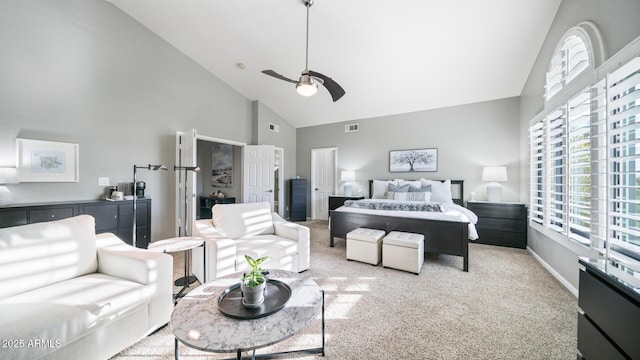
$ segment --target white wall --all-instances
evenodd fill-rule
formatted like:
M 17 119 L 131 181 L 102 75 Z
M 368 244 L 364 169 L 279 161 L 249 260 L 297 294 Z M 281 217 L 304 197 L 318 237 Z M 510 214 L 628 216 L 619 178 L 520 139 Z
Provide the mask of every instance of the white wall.
M 454 179 L 465 180 L 465 199 L 470 199 L 470 192 L 475 192 L 478 200 L 486 199 L 485 183 L 481 180 L 483 166 L 507 165 L 509 181 L 503 184 L 503 201 L 518 201 L 520 192 L 519 126 L 519 98 L 505 99 L 418 112 L 301 128 L 297 128 L 297 171 L 302 178 L 310 178 L 311 148 L 338 147 L 339 169 L 355 170 L 358 185 L 368 192 L 368 179 L 389 179 L 396 178 L 417 179 L 421 177 L 436 179 Z M 389 150 L 438 148 L 438 172 L 389 173 Z M 344 124 L 360 123 L 360 132 L 344 133 Z
M 175 131 L 196 128 L 200 134 L 246 143 L 252 140 L 252 109 L 250 101 L 111 4 L 102 0 L 46 0 L 0 1 L 0 165 L 15 165 L 15 137 L 77 143 L 80 150 L 80 181 L 76 183 L 23 183 L 9 186 L 17 203 L 49 202 L 98 199 L 106 190 L 96 182 L 99 176 L 109 177 L 112 184 L 132 182 L 132 165 L 165 164 L 171 169 L 175 162 Z M 175 192 L 175 176 L 173 171 L 155 172 L 140 170 L 137 178 L 147 182 L 146 194 L 152 197 L 152 241 L 174 236 Z

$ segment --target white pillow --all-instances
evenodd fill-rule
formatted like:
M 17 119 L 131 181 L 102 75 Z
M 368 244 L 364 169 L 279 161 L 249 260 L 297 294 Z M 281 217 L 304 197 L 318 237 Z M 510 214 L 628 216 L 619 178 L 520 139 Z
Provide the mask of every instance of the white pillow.
M 394 192 L 393 195 L 393 200 L 406 201 L 410 201 L 431 202 L 431 192 Z
M 419 181 L 421 181 L 423 186 L 431 185 L 431 190 L 432 194 L 431 197 L 431 201 L 435 202 L 439 202 L 447 204 L 454 204 L 452 197 L 451 188 L 451 181 L 447 180 L 443 182 L 438 181 L 428 180 L 423 178 Z
M 387 190 L 389 184 L 393 184 L 396 185 L 398 184 L 394 181 L 386 180 L 373 180 L 373 193 L 371 196 L 372 199 L 385 199 Z

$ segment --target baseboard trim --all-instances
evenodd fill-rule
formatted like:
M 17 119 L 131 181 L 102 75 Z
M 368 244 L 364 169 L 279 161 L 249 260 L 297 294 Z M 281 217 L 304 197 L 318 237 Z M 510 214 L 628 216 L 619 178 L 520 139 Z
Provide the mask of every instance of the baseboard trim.
M 578 289 L 575 287 L 547 263 L 536 253 L 529 247 L 527 247 L 527 251 L 555 278 L 577 298 L 579 293 Z

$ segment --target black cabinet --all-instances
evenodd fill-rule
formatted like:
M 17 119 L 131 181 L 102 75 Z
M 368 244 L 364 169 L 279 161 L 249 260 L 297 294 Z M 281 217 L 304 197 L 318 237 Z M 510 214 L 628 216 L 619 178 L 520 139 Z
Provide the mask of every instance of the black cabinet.
M 290 179 L 290 221 L 306 221 L 307 199 L 307 179 Z
M 476 243 L 512 247 L 525 249 L 527 245 L 527 215 L 525 205 L 520 203 L 498 203 L 478 201 L 468 201 L 466 207 L 478 216 L 478 220 L 476 227 L 479 237 Z
M 640 359 L 640 307 L 640 290 L 634 289 L 621 281 L 610 272 L 616 271 L 615 267 L 605 272 L 604 260 L 593 260 L 582 258 L 578 261 L 585 267 L 580 270 L 578 307 L 579 305 L 577 343 L 579 358 L 588 359 Z
M 352 196 L 334 195 L 330 195 L 328 198 L 328 210 L 331 211 L 336 209 L 343 205 L 345 201 L 350 200 L 360 200 L 364 199 L 364 196 Z
M 96 200 L 91 201 L 65 202 L 61 203 L 17 204 L 0 207 L 0 228 L 58 220 L 83 214 L 92 215 L 95 219 L 96 233 L 112 232 L 127 243 L 132 245 L 133 231 L 133 201 L 129 200 L 113 202 L 113 201 Z M 150 240 L 151 224 L 151 199 L 143 198 L 137 200 L 136 208 L 137 218 L 137 247 L 146 248 Z
M 222 198 L 214 197 L 200 197 L 199 204 L 199 219 L 208 219 L 212 218 L 212 207 L 217 204 L 231 204 L 235 203 L 235 197 L 226 197 Z

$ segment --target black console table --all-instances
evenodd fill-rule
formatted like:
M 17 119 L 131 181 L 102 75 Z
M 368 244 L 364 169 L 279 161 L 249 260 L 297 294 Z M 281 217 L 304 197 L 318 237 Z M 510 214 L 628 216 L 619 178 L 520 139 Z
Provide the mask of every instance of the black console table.
M 217 204 L 231 204 L 235 203 L 235 197 L 222 197 L 224 198 L 216 197 L 208 197 L 210 196 L 205 197 L 201 196 L 199 204 L 199 219 L 212 219 L 212 207 Z
M 133 200 L 116 201 L 96 200 L 78 201 L 47 203 L 19 204 L 0 206 L 0 228 L 57 220 L 84 214 L 92 215 L 95 219 L 96 233 L 110 232 L 116 234 L 122 240 L 131 245 L 133 236 Z M 151 237 L 151 199 L 147 198 L 137 199 L 136 210 L 137 247 L 146 249 Z
M 640 288 L 635 288 L 614 276 L 617 269 L 605 269 L 605 261 L 580 258 L 579 263 L 585 268 L 580 270 L 579 279 L 579 296 L 578 303 L 579 307 L 577 343 L 579 359 L 640 359 L 640 303 Z

